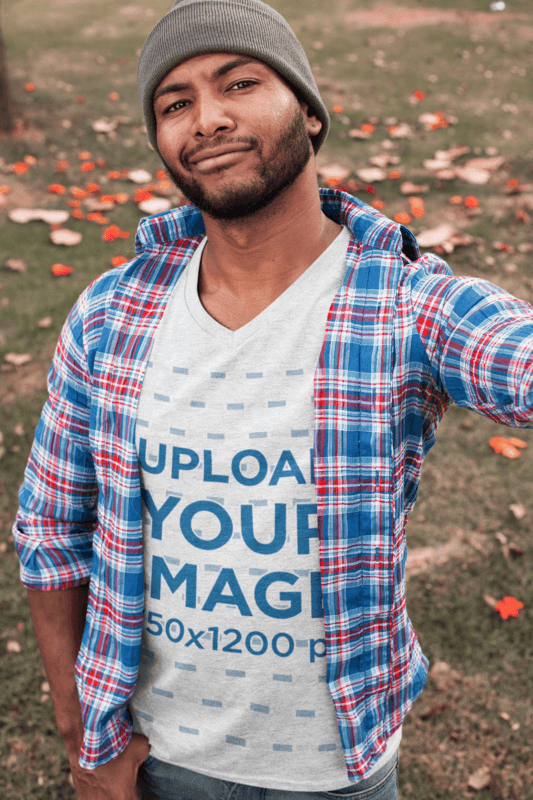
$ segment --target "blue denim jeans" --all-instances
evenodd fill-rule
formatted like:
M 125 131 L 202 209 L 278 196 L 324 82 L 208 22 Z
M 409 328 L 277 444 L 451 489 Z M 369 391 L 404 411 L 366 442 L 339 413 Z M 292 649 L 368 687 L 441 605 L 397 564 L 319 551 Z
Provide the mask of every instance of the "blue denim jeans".
M 184 768 L 163 762 L 149 755 L 139 771 L 137 786 L 140 797 L 144 800 L 329 800 L 334 800 L 338 797 L 360 800 L 398 800 L 398 784 L 399 752 L 393 758 L 369 778 L 334 791 L 289 791 L 256 787 L 226 781 L 202 775 Z

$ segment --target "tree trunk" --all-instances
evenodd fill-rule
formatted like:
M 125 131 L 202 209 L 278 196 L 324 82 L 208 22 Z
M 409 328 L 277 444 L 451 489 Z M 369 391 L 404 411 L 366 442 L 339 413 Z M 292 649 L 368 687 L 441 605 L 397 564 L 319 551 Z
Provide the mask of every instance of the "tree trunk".
M 12 110 L 11 96 L 9 90 L 8 75 L 6 57 L 6 50 L 2 35 L 1 26 L 0 28 L 0 131 L 7 133 L 12 131 L 14 127 L 14 122 Z

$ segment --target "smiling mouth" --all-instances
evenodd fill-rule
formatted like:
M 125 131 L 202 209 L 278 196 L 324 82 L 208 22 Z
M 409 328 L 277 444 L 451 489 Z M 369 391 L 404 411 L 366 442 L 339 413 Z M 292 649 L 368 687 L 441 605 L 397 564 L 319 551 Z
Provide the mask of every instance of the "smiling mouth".
M 219 169 L 226 166 L 230 166 L 237 162 L 242 156 L 251 151 L 251 148 L 243 149 L 239 149 L 228 151 L 220 154 L 202 158 L 198 161 L 192 162 L 195 168 L 200 172 L 205 173 Z

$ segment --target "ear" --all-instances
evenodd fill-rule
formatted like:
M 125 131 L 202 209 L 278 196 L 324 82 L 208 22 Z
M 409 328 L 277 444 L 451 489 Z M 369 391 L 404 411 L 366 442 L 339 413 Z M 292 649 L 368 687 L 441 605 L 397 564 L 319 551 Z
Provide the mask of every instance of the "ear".
M 314 113 L 310 111 L 308 104 L 302 101 L 299 101 L 300 107 L 301 107 L 308 130 L 310 136 L 314 136 L 318 134 L 322 127 L 322 123 Z

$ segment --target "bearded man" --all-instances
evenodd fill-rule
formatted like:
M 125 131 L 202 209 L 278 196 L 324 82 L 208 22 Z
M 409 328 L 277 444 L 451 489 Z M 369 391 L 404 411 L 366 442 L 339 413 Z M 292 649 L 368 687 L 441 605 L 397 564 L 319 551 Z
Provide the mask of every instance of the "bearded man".
M 420 252 L 412 233 L 345 192 L 318 189 L 315 156 L 327 137 L 330 122 L 303 49 L 283 17 L 259 0 L 178 0 L 149 35 L 139 58 L 138 79 L 149 139 L 189 204 L 140 221 L 134 260 L 99 277 L 78 299 L 63 329 L 49 376 L 49 392 L 28 464 L 14 534 L 32 614 L 79 800 L 189 799 L 308 800 L 346 795 L 383 800 L 397 799 L 398 751 L 404 718 L 423 689 L 428 667 L 405 607 L 405 521 L 415 502 L 423 456 L 434 443 L 436 426 L 451 401 L 505 424 L 532 427 L 533 308 L 489 283 L 455 276 L 441 258 Z

